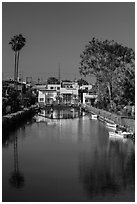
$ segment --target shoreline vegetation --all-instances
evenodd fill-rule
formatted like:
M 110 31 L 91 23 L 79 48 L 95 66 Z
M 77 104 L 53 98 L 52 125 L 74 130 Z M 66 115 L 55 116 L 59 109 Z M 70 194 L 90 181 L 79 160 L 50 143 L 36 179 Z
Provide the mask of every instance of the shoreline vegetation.
M 32 117 L 39 109 L 40 108 L 36 105 L 31 105 L 30 107 L 26 108 L 23 109 L 23 110 L 8 114 L 3 116 L 2 119 L 2 133 L 5 133 L 3 134 L 1 135 L 4 136 L 4 135 L 12 130 L 13 130 L 18 127 L 19 127 L 20 124 L 26 121 Z

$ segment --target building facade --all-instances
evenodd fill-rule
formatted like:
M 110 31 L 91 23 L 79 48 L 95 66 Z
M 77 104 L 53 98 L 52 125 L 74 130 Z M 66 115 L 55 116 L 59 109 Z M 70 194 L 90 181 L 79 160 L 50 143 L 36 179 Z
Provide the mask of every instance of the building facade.
M 50 84 L 39 86 L 37 87 L 39 92 L 38 97 L 38 103 L 41 104 L 45 105 L 46 104 L 60 103 L 71 104 L 75 104 L 79 102 L 83 103 L 84 104 L 92 104 L 95 100 L 97 97 L 97 95 L 92 93 L 92 85 L 84 85 L 79 87 L 78 83 L 73 81 L 74 82 L 68 81 L 64 81 L 60 84 Z

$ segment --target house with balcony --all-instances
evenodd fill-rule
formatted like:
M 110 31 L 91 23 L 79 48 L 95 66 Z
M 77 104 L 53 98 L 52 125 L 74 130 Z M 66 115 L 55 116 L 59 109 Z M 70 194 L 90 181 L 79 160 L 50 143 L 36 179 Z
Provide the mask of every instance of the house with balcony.
M 80 102 L 84 104 L 88 104 L 90 105 L 94 104 L 95 101 L 97 97 L 97 92 L 95 86 L 96 85 L 92 85 L 90 84 L 88 85 L 83 85 L 79 87 L 79 98 Z
M 90 85 L 83 85 L 78 88 L 82 90 L 87 90 L 88 91 L 92 89 L 93 85 L 89 84 Z
M 78 89 L 72 88 L 61 88 L 60 93 L 61 99 L 62 97 L 62 102 L 66 103 L 64 104 L 69 103 L 75 103 L 77 101 L 78 97 Z
M 56 90 L 58 93 L 60 91 L 61 85 L 62 84 L 47 84 L 47 89 L 50 90 Z
M 79 87 L 77 82 L 73 81 L 62 81 L 61 86 L 60 93 L 61 99 L 62 97 L 62 102 L 66 104 L 69 103 L 73 104 L 77 102 L 78 102 L 78 91 Z
M 94 85 L 83 85 L 79 87 L 78 83 L 74 81 L 69 81 L 65 80 L 67 81 L 62 81 L 61 84 L 53 84 L 41 85 L 37 86 L 39 94 L 38 95 L 38 103 L 43 105 L 48 104 L 58 103 L 73 104 L 78 103 L 79 101 L 84 104 L 93 104 L 95 100 L 97 97 L 97 95 L 95 91 L 93 91 L 94 87 Z
M 45 105 L 46 104 L 61 103 L 59 102 L 67 104 L 68 103 L 76 103 L 78 100 L 78 84 L 74 82 L 63 81 L 61 84 L 48 84 L 45 86 L 38 87 L 39 94 L 38 95 L 38 103 L 41 104 Z
M 93 94 L 92 91 L 90 91 L 86 93 L 83 93 L 83 104 L 85 104 L 92 105 L 95 101 L 97 97 L 97 94 Z
M 47 85 L 43 87 L 39 87 L 38 90 L 39 94 L 38 95 L 38 103 L 42 105 L 49 104 L 54 104 L 52 103 L 57 102 L 58 95 L 60 94 L 61 85 L 59 84 L 47 84 Z

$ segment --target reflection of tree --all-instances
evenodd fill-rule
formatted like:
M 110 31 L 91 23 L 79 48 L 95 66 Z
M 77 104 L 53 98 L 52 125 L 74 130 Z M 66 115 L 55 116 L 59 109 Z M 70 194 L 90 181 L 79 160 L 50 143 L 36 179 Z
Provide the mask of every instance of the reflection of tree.
M 84 187 L 88 194 L 92 199 L 97 196 L 102 195 L 102 196 L 110 194 L 116 194 L 119 192 L 126 190 L 127 187 L 132 187 L 130 188 L 134 189 L 135 175 L 135 155 L 134 151 L 131 151 L 129 155 L 126 150 L 121 148 L 123 148 L 120 143 L 111 142 L 108 152 L 99 152 L 98 150 L 94 152 L 93 159 L 91 160 L 92 159 L 87 160 L 87 154 L 86 157 L 81 158 L 79 171 L 80 169 L 80 179 L 82 182 Z M 90 155 L 89 158 L 91 158 Z
M 18 160 L 18 156 L 17 141 L 17 135 L 15 136 L 14 145 L 14 170 L 11 174 L 11 176 L 9 180 L 10 184 L 14 187 L 16 188 L 20 188 L 24 186 L 24 178 L 23 174 L 19 171 Z

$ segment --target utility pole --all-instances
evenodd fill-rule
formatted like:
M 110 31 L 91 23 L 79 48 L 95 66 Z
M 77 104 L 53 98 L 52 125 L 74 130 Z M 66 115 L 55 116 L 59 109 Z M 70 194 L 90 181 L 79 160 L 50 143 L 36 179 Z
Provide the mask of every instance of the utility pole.
M 58 72 L 59 76 L 59 84 L 61 84 L 60 75 L 60 62 L 59 64 L 59 74 Z M 60 89 L 59 91 L 59 104 L 60 102 Z

